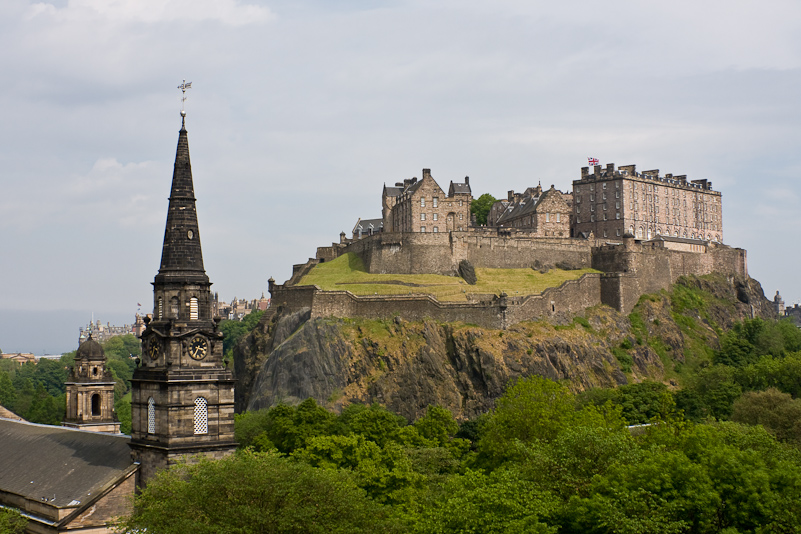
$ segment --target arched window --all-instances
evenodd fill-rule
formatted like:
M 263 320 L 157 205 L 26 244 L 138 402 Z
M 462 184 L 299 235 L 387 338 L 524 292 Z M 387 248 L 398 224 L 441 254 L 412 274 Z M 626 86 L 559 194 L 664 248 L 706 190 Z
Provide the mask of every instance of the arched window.
M 206 399 L 202 397 L 195 398 L 194 417 L 194 434 L 208 434 L 208 422 L 207 403 Z
M 150 397 L 147 402 L 147 434 L 155 434 L 155 403 L 154 398 Z
M 96 393 L 91 396 L 91 412 L 92 416 L 101 416 L 101 399 L 100 394 Z
M 173 296 L 175 297 L 171 297 L 170 302 L 170 316 L 174 318 L 178 318 L 179 316 L 179 301 L 178 297 Z
M 192 297 L 191 299 L 190 297 L 190 320 L 197 320 L 198 318 L 198 300 L 196 297 Z

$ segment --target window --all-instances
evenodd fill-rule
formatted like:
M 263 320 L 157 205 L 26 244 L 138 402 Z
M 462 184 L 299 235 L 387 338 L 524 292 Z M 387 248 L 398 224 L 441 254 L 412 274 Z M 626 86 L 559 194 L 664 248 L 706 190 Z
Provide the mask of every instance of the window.
M 620 198 L 620 194 L 619 191 L 616 191 L 615 194 L 615 198 Z
M 438 207 L 438 197 L 433 197 L 433 207 Z
M 595 206 L 593 205 L 591 205 L 591 212 L 594 212 L 595 210 Z
M 179 316 L 179 302 L 178 297 L 175 297 L 175 296 L 170 298 L 170 316 L 174 318 L 178 318 Z
M 578 206 L 576 206 L 576 212 L 577 214 L 580 213 L 580 207 Z
M 435 226 L 433 228 L 433 233 L 438 233 L 438 228 L 439 227 Z
M 194 434 L 208 434 L 208 422 L 207 403 L 206 399 L 202 397 L 197 397 L 194 402 L 195 405 L 194 410 Z
M 603 183 L 602 188 L 605 190 L 607 186 L 607 184 L 605 183 Z
M 620 237 L 618 236 L 620 236 L 620 231 L 618 228 L 616 231 L 616 236 Z
M 162 320 L 163 316 L 163 301 L 162 297 L 158 297 L 158 301 L 157 318 Z
M 620 219 L 620 214 L 618 211 L 616 214 L 616 219 L 620 220 L 618 219 Z
M 155 403 L 154 398 L 150 397 L 147 402 L 147 434 L 155 434 Z
M 100 394 L 96 393 L 91 396 L 91 416 L 101 416 L 101 399 Z
M 620 208 L 620 202 L 618 201 L 616 201 L 615 205 L 617 210 L 618 209 Z
M 602 193 L 602 199 L 605 200 L 606 200 L 607 196 L 606 198 L 606 193 L 604 193 L 606 192 Z
M 591 202 L 594 201 L 594 195 L 592 194 L 590 194 L 590 200 Z
M 197 320 L 198 318 L 198 299 L 195 297 L 191 297 L 190 300 L 190 320 Z
M 459 220 L 463 220 L 463 215 L 461 212 L 459 215 Z
M 461 200 L 460 199 L 459 204 L 460 207 L 463 206 L 463 201 Z
M 594 215 L 591 215 L 591 222 L 594 222 L 595 220 Z
M 603 220 L 606 221 L 607 219 L 607 215 L 605 212 L 603 215 Z
M 425 207 L 425 199 L 423 198 L 421 198 L 420 202 L 420 206 L 423 207 Z
M 550 222 L 550 213 L 548 212 L 546 212 L 546 222 Z
M 423 233 L 427 232 L 426 231 L 426 227 L 425 226 L 421 226 L 421 230 L 419 230 Z
M 436 221 L 438 220 L 438 215 L 439 214 L 435 213 L 433 215 L 433 220 Z M 436 207 L 436 204 L 435 205 Z
M 421 213 L 420 216 L 420 220 L 422 221 L 426 220 L 426 215 L 425 213 Z
M 556 221 L 557 223 L 560 222 L 560 213 L 557 213 L 556 216 Z
M 606 238 L 607 236 L 607 231 L 605 228 L 603 231 L 603 237 Z
M 606 211 L 607 209 L 607 205 L 605 202 L 603 205 L 603 210 Z

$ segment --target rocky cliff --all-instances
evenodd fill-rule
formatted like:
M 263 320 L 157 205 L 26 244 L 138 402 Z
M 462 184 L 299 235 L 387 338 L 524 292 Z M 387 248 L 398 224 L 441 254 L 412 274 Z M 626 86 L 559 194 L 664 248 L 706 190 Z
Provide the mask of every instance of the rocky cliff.
M 506 330 L 492 330 L 461 323 L 414 322 L 332 318 L 309 320 L 309 312 L 286 314 L 279 309 L 265 315 L 256 329 L 235 348 L 238 411 L 265 408 L 281 402 L 296 403 L 310 397 L 335 411 L 352 402 L 368 403 L 377 402 L 410 419 L 418 418 L 431 403 L 449 408 L 458 418 L 471 418 L 490 409 L 512 379 L 533 374 L 566 381 L 574 391 L 600 386 L 609 387 L 647 379 L 676 383 L 678 364 L 698 364 L 709 357 L 717 344 L 719 335 L 736 321 L 755 316 L 766 318 L 776 315 L 757 281 L 714 276 L 682 278 L 671 290 L 643 297 L 629 317 L 602 306 L 586 309 L 579 317 L 555 316 L 541 321 L 520 323 Z

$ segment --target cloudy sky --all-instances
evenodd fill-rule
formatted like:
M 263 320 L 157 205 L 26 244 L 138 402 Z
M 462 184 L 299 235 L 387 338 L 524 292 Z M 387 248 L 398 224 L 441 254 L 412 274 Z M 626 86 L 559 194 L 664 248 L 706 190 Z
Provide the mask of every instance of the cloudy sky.
M 152 305 L 151 281 L 157 272 L 180 117 L 180 82 L 194 82 L 185 106 L 206 270 L 222 298 L 256 298 L 266 291 L 267 279 L 286 280 L 294 263 L 301 263 L 361 218 L 379 217 L 381 185 L 416 176 L 426 167 L 441 184 L 470 175 L 475 197 L 487 191 L 497 197 L 539 182 L 568 191 L 590 155 L 606 162 L 708 179 L 724 194 L 724 241 L 748 250 L 749 268 L 771 297 L 778 288 L 789 303 L 801 301 L 798 201 L 801 188 L 801 2 L 776 0 L 572 1 L 558 2 L 516 1 L 128 0 L 0 1 L 0 267 L 0 348 L 6 351 L 58 352 L 75 349 L 78 328 L 94 316 L 106 323 L 131 322 L 139 304 Z

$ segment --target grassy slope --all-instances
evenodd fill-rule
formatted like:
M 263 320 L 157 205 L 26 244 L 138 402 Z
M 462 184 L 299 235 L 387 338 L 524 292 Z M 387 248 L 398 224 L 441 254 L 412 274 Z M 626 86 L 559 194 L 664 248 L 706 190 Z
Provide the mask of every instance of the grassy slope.
M 443 301 L 466 301 L 466 293 L 487 294 L 498 294 L 505 292 L 511 296 L 538 294 L 550 287 L 557 287 L 565 281 L 580 278 L 583 274 L 596 271 L 589 269 L 568 271 L 554 269 L 544 274 L 529 268 L 519 269 L 476 269 L 477 285 L 470 286 L 460 277 L 430 274 L 418 275 L 383 274 L 371 274 L 365 271 L 361 261 L 356 255 L 350 253 L 340 257 L 335 260 L 317 265 L 297 285 L 316 285 L 325 290 L 347 290 L 358 295 L 387 294 L 430 294 Z

